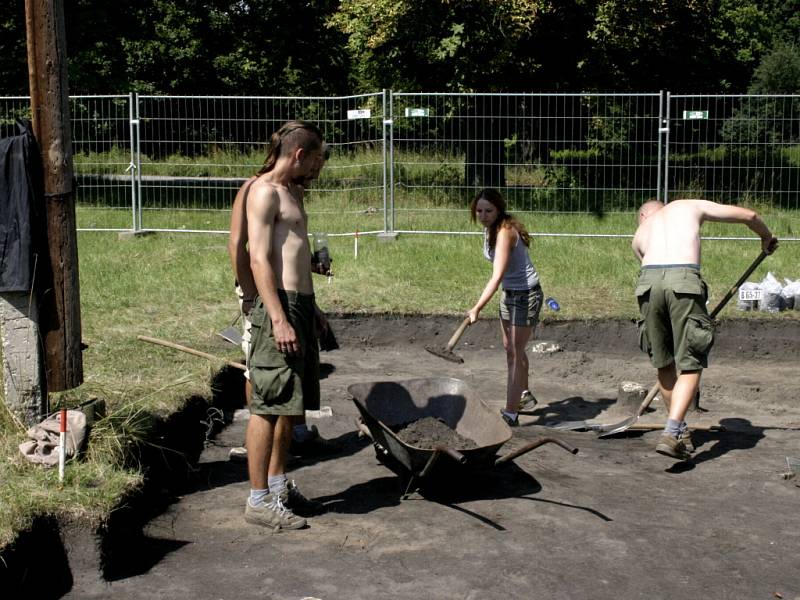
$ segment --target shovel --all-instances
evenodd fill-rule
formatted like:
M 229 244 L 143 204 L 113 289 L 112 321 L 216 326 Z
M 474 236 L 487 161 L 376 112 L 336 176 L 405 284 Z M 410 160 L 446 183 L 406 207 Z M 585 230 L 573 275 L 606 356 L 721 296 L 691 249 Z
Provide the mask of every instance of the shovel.
M 446 360 L 456 363 L 462 363 L 464 362 L 463 358 L 453 353 L 453 349 L 466 329 L 470 324 L 470 320 L 467 316 L 456 330 L 444 348 L 439 348 L 428 346 L 424 348 L 431 353 Z
M 237 313 L 236 317 L 230 325 L 216 334 L 221 337 L 221 338 L 236 346 L 240 346 L 242 342 L 242 335 L 239 329 L 235 327 L 235 326 L 241 317 L 241 313 Z
M 598 437 L 607 437 L 615 435 L 628 429 L 637 422 L 659 391 L 658 382 L 650 390 L 638 409 L 635 415 L 615 424 L 606 425 Z M 709 316 L 713 320 L 733 296 L 739 288 L 766 257 L 768 254 L 762 250 L 762 251 L 735 284 L 730 288 L 726 294 L 712 311 Z

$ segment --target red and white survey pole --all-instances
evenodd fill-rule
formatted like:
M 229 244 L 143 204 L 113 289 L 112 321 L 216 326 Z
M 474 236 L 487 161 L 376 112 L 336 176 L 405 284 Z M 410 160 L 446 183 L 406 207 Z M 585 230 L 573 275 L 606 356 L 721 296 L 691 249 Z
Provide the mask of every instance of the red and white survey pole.
M 65 470 L 66 448 L 67 415 L 67 410 L 63 408 L 60 411 L 59 419 L 60 423 L 59 436 L 59 482 L 63 482 Z

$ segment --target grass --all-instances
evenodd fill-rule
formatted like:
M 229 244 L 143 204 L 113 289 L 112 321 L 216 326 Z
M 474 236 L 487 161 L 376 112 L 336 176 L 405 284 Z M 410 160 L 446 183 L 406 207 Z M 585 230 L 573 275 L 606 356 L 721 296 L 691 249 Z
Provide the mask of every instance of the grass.
M 94 395 L 106 399 L 109 416 L 94 428 L 86 460 L 69 465 L 63 489 L 58 486 L 56 472 L 28 464 L 16 450 L 25 435 L 20 427 L 0 408 L 0 548 L 11 541 L 38 514 L 63 514 L 100 521 L 123 495 L 141 483 L 141 473 L 129 460 L 128 448 L 147 435 L 151 416 L 172 414 L 192 395 L 209 396 L 214 365 L 192 356 L 135 340 L 140 333 L 181 343 L 232 360 L 241 359 L 235 347 L 222 345 L 215 334 L 233 321 L 237 314 L 224 235 L 158 234 L 121 241 L 112 233 L 85 232 L 78 235 L 79 247 L 83 340 L 89 345 L 84 354 L 85 383 L 75 390 L 52 397 L 51 401 L 72 407 Z M 402 235 L 393 243 L 379 241 L 374 235 L 359 238 L 359 257 L 354 258 L 352 237 L 332 237 L 330 241 L 335 275 L 332 283 L 316 278 L 318 304 L 328 312 L 434 314 L 464 315 L 477 298 L 490 273 L 490 264 L 481 257 L 481 236 Z M 638 313 L 632 291 L 639 271 L 627 238 L 587 238 L 535 237 L 531 251 L 547 295 L 557 298 L 563 309 L 545 316 L 558 319 L 633 318 Z M 715 303 L 759 253 L 757 242 L 708 240 L 704 246 L 704 272 Z M 632 231 L 633 215 L 607 215 L 603 220 L 587 215 L 523 215 L 532 231 L 588 230 L 594 233 Z M 779 277 L 799 278 L 800 244 L 786 243 L 755 272 L 750 280 L 760 281 L 770 269 Z M 407 221 L 422 229 L 447 227 L 478 232 L 463 210 L 443 217 L 431 212 Z M 312 206 L 310 229 L 331 231 L 352 226 L 347 215 L 314 215 Z M 721 317 L 799 319 L 800 311 L 767 316 L 737 313 L 731 303 Z M 793 214 L 774 212 L 766 217 L 779 233 L 792 224 Z M 706 234 L 747 235 L 743 226 L 715 225 Z M 483 318 L 496 318 L 497 298 L 483 312 Z
M 596 169 L 588 165 L 573 171 L 555 163 L 549 165 L 533 164 L 509 164 L 505 170 L 507 188 L 503 188 L 511 210 L 523 216 L 533 230 L 588 233 L 628 233 L 632 227 L 627 215 L 654 192 L 654 172 L 640 174 L 643 180 L 627 181 L 620 171 L 603 175 L 602 184 L 581 180 L 589 175 L 581 169 Z M 141 156 L 142 182 L 143 229 L 225 230 L 229 216 L 228 210 L 239 184 L 235 178 L 246 178 L 258 169 L 263 159 L 262 147 L 239 151 L 222 146 L 212 146 L 205 154 L 191 157 L 174 154 L 156 160 L 146 155 Z M 465 231 L 472 229 L 463 214 L 474 188 L 464 185 L 465 167 L 463 153 L 398 150 L 394 153 L 395 209 L 395 228 L 402 231 L 427 229 Z M 309 194 L 308 211 L 324 220 L 330 233 L 383 229 L 383 154 L 374 148 L 349 151 L 341 150 L 333 155 Z M 102 152 L 80 152 L 75 155 L 75 169 L 81 183 L 77 191 L 79 228 L 132 229 L 130 180 L 126 173 L 131 155 L 122 148 L 112 148 Z M 764 198 L 789 206 L 797 201 L 787 193 L 772 192 L 765 182 L 751 184 L 756 187 L 728 193 L 716 200 L 757 206 L 767 212 L 772 211 Z M 706 187 L 700 176 L 686 169 L 672 195 L 698 195 Z M 778 234 L 795 236 L 800 229 L 798 210 L 775 210 L 787 223 Z M 79 178 L 89 174 L 118 176 L 114 181 Z M 797 154 L 796 146 L 786 149 L 787 161 Z M 169 177 L 174 181 L 152 180 L 147 177 Z

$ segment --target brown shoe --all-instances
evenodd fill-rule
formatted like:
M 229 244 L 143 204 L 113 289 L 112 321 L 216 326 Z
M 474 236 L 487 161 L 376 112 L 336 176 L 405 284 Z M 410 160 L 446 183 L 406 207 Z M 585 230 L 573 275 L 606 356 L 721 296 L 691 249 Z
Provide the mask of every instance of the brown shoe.
M 275 531 L 284 529 L 291 530 L 306 528 L 307 523 L 305 519 L 297 516 L 289 509 L 284 505 L 280 498 L 269 494 L 267 498 L 267 502 L 254 506 L 247 502 L 244 515 L 245 521 L 249 523 L 266 527 Z
M 691 431 L 687 426 L 679 435 L 678 440 L 682 442 L 689 453 L 694 453 L 695 449 L 692 437 Z
M 660 438 L 655 448 L 657 453 L 680 460 L 688 460 L 691 456 L 684 443 L 684 442 L 674 437 L 667 433 L 663 433 Z

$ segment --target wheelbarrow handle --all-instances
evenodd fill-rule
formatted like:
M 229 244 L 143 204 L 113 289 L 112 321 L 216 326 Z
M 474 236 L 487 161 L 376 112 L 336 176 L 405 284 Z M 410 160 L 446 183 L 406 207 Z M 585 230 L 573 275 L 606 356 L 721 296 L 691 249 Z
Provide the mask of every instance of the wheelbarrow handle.
M 546 438 L 542 438 L 524 445 L 518 449 L 514 450 L 499 458 L 495 462 L 495 466 L 498 466 L 504 463 L 520 456 L 535 449 L 544 444 L 553 443 L 574 455 L 578 453 L 579 449 L 555 438 L 547 437 Z
M 436 463 L 439 457 L 444 453 L 460 464 L 464 464 L 466 462 L 466 458 L 463 454 L 456 450 L 445 446 L 435 446 L 432 453 L 425 466 L 416 476 L 420 478 L 425 477 L 430 471 Z

